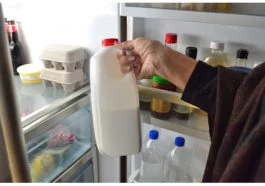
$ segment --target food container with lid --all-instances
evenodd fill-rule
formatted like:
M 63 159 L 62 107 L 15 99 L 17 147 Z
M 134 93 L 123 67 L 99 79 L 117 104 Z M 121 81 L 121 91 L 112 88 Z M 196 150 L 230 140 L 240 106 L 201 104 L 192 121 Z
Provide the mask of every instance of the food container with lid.
M 40 65 L 34 64 L 26 64 L 17 68 L 17 70 L 18 72 L 22 83 L 40 83 L 41 81 L 40 75 L 41 71 L 44 68 Z

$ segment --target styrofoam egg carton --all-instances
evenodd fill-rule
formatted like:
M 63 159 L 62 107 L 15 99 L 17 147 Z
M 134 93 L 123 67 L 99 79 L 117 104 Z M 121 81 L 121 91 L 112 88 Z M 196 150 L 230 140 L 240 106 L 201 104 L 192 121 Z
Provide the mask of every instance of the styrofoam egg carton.
M 85 77 L 86 78 L 84 73 L 82 69 L 75 70 L 74 72 L 56 71 L 58 70 L 53 69 L 49 69 L 45 68 L 47 69 L 43 69 L 40 75 L 41 79 L 42 79 L 45 86 L 52 86 L 55 88 L 63 88 L 66 93 L 68 93 L 72 92 L 76 89 L 82 86 L 84 82 Z
M 86 57 L 85 52 L 83 48 L 79 46 L 67 45 L 57 44 L 53 44 L 55 45 L 50 45 L 45 47 L 42 51 L 40 55 L 40 59 L 41 59 L 46 69 L 47 68 L 53 68 L 57 70 L 62 70 L 68 72 L 73 72 L 77 69 L 82 69 L 84 64 L 84 61 Z

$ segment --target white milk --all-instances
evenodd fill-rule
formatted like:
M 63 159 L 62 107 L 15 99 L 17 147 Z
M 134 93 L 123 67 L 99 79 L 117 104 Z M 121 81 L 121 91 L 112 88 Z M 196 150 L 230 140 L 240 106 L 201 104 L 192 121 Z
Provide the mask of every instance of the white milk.
M 141 148 L 141 136 L 140 125 L 139 104 L 138 91 L 134 74 L 131 72 L 125 75 L 121 74 L 120 67 L 117 57 L 118 49 L 112 46 L 108 46 L 104 47 L 93 56 L 90 61 L 90 74 L 91 96 L 92 111 L 94 132 L 97 146 L 100 152 L 112 156 L 123 156 L 138 153 Z

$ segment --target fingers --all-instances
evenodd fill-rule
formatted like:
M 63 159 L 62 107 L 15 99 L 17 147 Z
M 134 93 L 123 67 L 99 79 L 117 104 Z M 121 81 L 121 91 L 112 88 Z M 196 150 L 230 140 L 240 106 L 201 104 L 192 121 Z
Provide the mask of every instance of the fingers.
M 115 44 L 116 47 L 122 50 L 126 50 L 129 51 L 134 49 L 134 42 L 132 41 L 124 41 L 124 42 L 117 44 Z
M 133 65 L 132 65 L 136 58 L 134 55 L 126 55 L 126 51 L 123 50 L 122 49 L 118 55 L 118 58 L 120 63 L 121 69 L 121 71 L 125 74 L 129 72 L 133 69 Z

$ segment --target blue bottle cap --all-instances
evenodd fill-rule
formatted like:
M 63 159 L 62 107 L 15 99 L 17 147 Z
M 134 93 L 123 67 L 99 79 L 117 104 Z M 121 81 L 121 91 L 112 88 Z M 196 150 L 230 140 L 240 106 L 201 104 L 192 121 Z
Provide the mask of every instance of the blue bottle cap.
M 158 139 L 159 135 L 159 132 L 156 130 L 151 130 L 149 133 L 149 138 L 154 140 Z
M 185 142 L 185 139 L 182 137 L 176 137 L 175 140 L 175 145 L 180 147 L 184 146 Z

